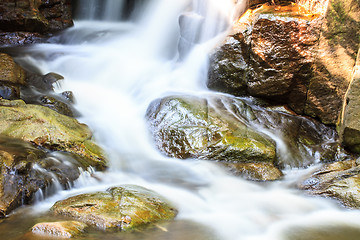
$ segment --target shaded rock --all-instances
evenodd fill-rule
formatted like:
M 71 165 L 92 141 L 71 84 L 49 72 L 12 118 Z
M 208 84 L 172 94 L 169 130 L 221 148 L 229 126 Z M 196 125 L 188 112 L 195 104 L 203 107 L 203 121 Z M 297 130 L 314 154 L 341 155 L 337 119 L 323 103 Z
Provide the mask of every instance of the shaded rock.
M 108 189 L 106 192 L 99 192 L 79 195 L 57 202 L 50 210 L 56 215 L 70 217 L 101 229 L 115 229 L 123 231 L 129 230 L 160 221 L 171 220 L 176 216 L 177 212 L 164 198 L 152 191 L 145 188 L 133 185 L 124 185 Z
M 53 193 L 49 190 L 55 181 L 65 189 L 69 187 L 80 175 L 79 167 L 85 170 L 89 165 L 86 160 L 82 159 L 77 156 L 72 154 L 56 153 L 51 153 L 47 151 L 37 149 L 30 144 L 19 139 L 15 139 L 0 135 L 0 218 L 4 217 L 14 209 L 24 204 L 30 203 L 34 199 L 34 194 L 40 190 L 49 194 Z
M 172 96 L 156 100 L 149 107 L 146 116 L 149 122 L 153 136 L 158 147 L 166 155 L 183 159 L 190 158 L 197 158 L 235 163 L 239 162 L 256 163 L 264 162 L 275 163 L 276 167 L 305 167 L 317 161 L 332 161 L 337 157 L 339 149 L 337 134 L 334 129 L 312 120 L 285 112 L 281 108 L 272 110 L 253 105 L 249 100 L 225 96 L 208 95 L 203 97 L 183 96 Z
M 246 162 L 257 161 L 274 162 L 276 155 L 275 144 L 269 137 L 248 127 L 246 121 L 252 118 L 252 109 L 240 101 L 238 102 L 245 107 L 241 110 L 246 114 L 240 118 L 245 118 L 243 121 L 239 120 L 223 106 L 217 108 L 216 105 L 222 105 L 221 99 L 211 99 L 189 96 L 181 97 L 168 97 L 156 100 L 149 106 L 146 116 L 150 124 L 156 142 L 160 150 L 170 156 L 184 159 L 193 157 L 212 160 Z
M 210 56 L 210 62 L 208 88 L 240 96 L 248 94 L 272 100 L 276 103 L 287 103 L 297 114 L 303 114 L 319 119 L 326 124 L 335 124 L 338 118 L 345 93 L 351 78 L 352 71 L 359 43 L 358 34 L 360 30 L 360 10 L 359 3 L 354 1 L 331 0 L 329 5 L 324 1 L 300 1 L 301 4 L 294 4 L 286 6 L 269 6 L 265 5 L 255 10 L 248 10 L 240 20 L 234 26 L 232 35 Z
M 63 221 L 61 222 L 49 222 L 39 223 L 33 226 L 31 230 L 32 233 L 36 235 L 53 237 L 62 238 L 71 238 L 82 233 L 87 226 L 87 225 L 81 222 L 73 221 Z
M 224 44 L 211 55 L 210 60 L 210 65 L 208 75 L 208 80 L 207 85 L 210 89 L 222 92 L 224 92 L 239 96 L 246 95 L 247 91 L 247 78 L 246 76 L 248 71 L 247 54 L 247 45 L 240 39 L 236 36 L 228 38 Z
M 54 1 L 44 0 L 9 0 L 0 2 L 0 12 L 2 13 L 0 17 L 0 43 L 5 44 L 14 44 L 18 45 L 37 42 L 38 40 L 43 41 L 45 37 L 52 33 L 59 31 L 72 26 L 73 25 L 71 13 L 71 1 L 67 0 L 58 0 Z
M 341 139 L 342 144 L 347 148 L 353 152 L 360 153 L 360 124 L 359 120 L 360 116 L 360 102 L 359 98 L 360 90 L 360 50 L 359 52 L 357 62 L 356 67 L 355 65 L 353 79 L 350 85 L 346 94 L 341 117 L 340 122 L 338 128 Z
M 298 186 L 301 189 L 308 190 L 312 194 L 320 195 L 334 198 L 338 200 L 343 204 L 348 207 L 353 208 L 360 208 L 360 168 L 357 163 L 353 160 L 346 160 L 348 161 L 337 162 L 325 165 L 319 169 L 314 172 L 311 176 L 306 177 L 305 180 L 299 183 Z
M 106 166 L 106 162 L 101 149 L 91 140 L 92 134 L 88 127 L 84 124 L 79 123 L 77 120 L 58 113 L 50 109 L 38 105 L 26 104 L 20 100 L 11 101 L 5 100 L 0 100 L 0 134 L 21 139 L 52 150 L 59 150 L 77 154 L 87 160 L 89 164 L 99 169 L 104 169 Z
M 283 175 L 283 173 L 271 163 L 223 163 L 225 167 L 229 169 L 234 175 L 239 175 L 245 178 L 246 179 L 258 181 L 271 181 L 280 179 Z

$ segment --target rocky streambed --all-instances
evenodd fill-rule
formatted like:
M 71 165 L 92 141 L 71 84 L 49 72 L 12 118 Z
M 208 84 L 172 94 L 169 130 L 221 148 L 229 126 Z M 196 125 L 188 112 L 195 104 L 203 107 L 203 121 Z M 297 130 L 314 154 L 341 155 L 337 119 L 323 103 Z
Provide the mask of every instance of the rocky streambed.
M 313 3 L 306 1 L 287 1 L 273 2 L 250 1 L 247 5 L 248 9 L 236 22 L 226 39 L 209 53 L 207 88 L 217 92 L 161 94 L 149 104 L 143 116 L 152 143 L 167 161 L 204 162 L 224 173 L 223 178 L 231 176 L 260 185 L 282 182 L 291 169 L 311 169 L 290 185 L 305 196 L 318 195 L 335 199 L 339 205 L 353 209 L 360 209 L 359 180 L 360 127 L 358 117 L 360 111 L 358 98 L 359 62 L 358 56 L 360 8 L 355 1 L 332 0 Z M 31 53 L 26 48 L 13 51 L 14 44 L 20 45 L 38 42 L 52 42 L 59 38 L 48 38 L 71 25 L 70 1 L 30 1 L 6 1 L 0 4 L 0 11 L 5 13 L 0 18 L 0 41 L 3 47 L 0 54 L 0 216 L 3 220 L 0 227 L 23 221 L 20 216 L 24 205 L 33 205 L 41 198 L 48 198 L 60 191 L 71 189 L 85 174 L 101 185 L 103 173 L 111 175 L 114 157 L 122 163 L 122 170 L 132 176 L 131 163 L 120 159 L 138 155 L 129 150 L 115 156 L 102 141 L 96 142 L 93 131 L 81 121 L 82 112 L 77 110 L 76 95 L 70 91 L 56 92 L 53 87 L 60 81 L 69 81 L 58 73 L 40 71 L 34 66 L 28 65 L 20 56 Z M 70 238 L 83 239 L 96 235 L 95 240 L 106 236 L 131 239 L 141 236 L 145 239 L 167 238 L 176 232 L 175 240 L 182 232 L 196 229 L 184 239 L 210 239 L 209 232 L 191 221 L 180 220 L 175 216 L 182 215 L 183 200 L 169 195 L 165 196 L 138 184 L 117 184 L 104 189 L 72 194 L 59 200 L 47 211 L 40 214 L 41 218 L 26 223 L 18 234 L 8 232 L 7 239 Z M 210 183 L 178 177 L 177 170 L 163 168 L 150 181 L 168 179 L 161 184 L 174 184 L 174 188 L 188 188 L 201 196 L 202 187 Z M 150 173 L 155 165 L 143 163 L 136 167 Z M 183 14 L 182 19 L 202 21 L 198 16 Z M 175 174 L 173 180 L 166 176 L 168 171 Z M 188 53 L 178 56 L 183 62 Z M 197 46 L 201 42 L 191 42 L 189 46 Z M 183 35 L 185 23 L 180 21 Z

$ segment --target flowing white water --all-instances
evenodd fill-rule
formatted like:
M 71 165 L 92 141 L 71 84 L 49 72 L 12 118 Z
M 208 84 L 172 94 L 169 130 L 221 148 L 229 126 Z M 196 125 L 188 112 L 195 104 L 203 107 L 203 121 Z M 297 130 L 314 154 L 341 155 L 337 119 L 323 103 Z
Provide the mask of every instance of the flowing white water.
M 170 199 L 179 209 L 178 219 L 186 219 L 203 224 L 216 233 L 217 239 L 226 240 L 250 239 L 275 240 L 287 239 L 281 233 L 295 226 L 344 224 L 360 227 L 360 214 L 355 211 L 351 213 L 339 208 L 333 201 L 320 198 L 308 197 L 299 191 L 291 188 L 291 183 L 306 170 L 289 172 L 283 181 L 263 185 L 230 176 L 213 163 L 194 160 L 183 161 L 164 157 L 155 149 L 144 119 L 146 109 L 152 100 L 172 93 L 185 93 L 200 94 L 207 91 L 204 86 L 207 54 L 222 37 L 221 33 L 212 39 L 214 32 L 224 28 L 226 17 L 230 19 L 233 0 L 216 0 L 199 1 L 181 0 L 151 0 L 139 9 L 140 14 L 133 23 L 127 22 L 104 22 L 90 21 L 76 22 L 74 27 L 63 34 L 64 44 L 45 44 L 31 48 L 23 59 L 39 67 L 43 73 L 54 72 L 62 74 L 65 78 L 61 90 L 72 90 L 77 100 L 77 107 L 83 115 L 80 119 L 92 128 L 96 139 L 107 152 L 111 163 L 111 169 L 105 173 L 94 173 L 98 178 L 93 178 L 89 172 L 84 172 L 71 191 L 61 191 L 56 195 L 38 204 L 35 209 L 46 210 L 57 200 L 79 193 L 94 191 L 125 183 L 137 184 L 154 190 Z M 178 15 L 191 11 L 207 19 L 218 19 L 207 22 L 206 28 L 216 27 L 204 32 L 206 36 L 201 44 L 194 44 L 192 49 L 181 62 L 177 54 L 179 34 Z

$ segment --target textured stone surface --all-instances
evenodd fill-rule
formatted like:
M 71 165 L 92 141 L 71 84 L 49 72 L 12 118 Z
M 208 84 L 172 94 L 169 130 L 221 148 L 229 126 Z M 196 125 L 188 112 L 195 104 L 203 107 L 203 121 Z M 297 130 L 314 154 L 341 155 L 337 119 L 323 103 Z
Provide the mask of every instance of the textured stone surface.
M 150 190 L 139 186 L 131 185 L 125 185 L 111 188 L 104 192 L 99 192 L 79 195 L 63 200 L 57 202 L 50 210 L 56 215 L 70 217 L 104 230 L 109 229 L 115 229 L 123 231 L 130 230 L 142 226 L 160 221 L 171 220 L 176 216 L 177 210 L 165 199 L 161 196 Z
M 29 104 L 25 104 L 22 100 L 16 100 L 12 101 L 4 100 L 0 100 L 0 133 L 7 136 L 24 140 L 49 149 L 65 151 L 77 154 L 81 156 L 88 161 L 89 164 L 98 168 L 99 169 L 104 169 L 106 165 L 106 162 L 101 149 L 92 141 L 92 134 L 89 128 L 84 124 L 79 123 L 77 120 L 58 113 L 48 108 L 41 106 Z
M 41 237 L 66 238 L 71 238 L 81 234 L 87 226 L 87 225 L 81 222 L 73 221 L 63 221 L 59 222 L 49 222 L 39 223 L 33 226 L 31 230 L 32 233 Z
M 50 153 L 46 150 L 39 150 L 29 143 L 21 140 L 7 137 L 0 135 L 0 218 L 4 217 L 14 209 L 23 205 L 31 202 L 34 198 L 35 193 L 40 190 L 44 192 L 48 189 L 55 183 L 60 185 L 65 189 L 80 176 L 80 172 L 79 168 L 86 169 L 89 165 L 86 160 L 82 159 L 75 155 L 62 153 Z
M 302 189 L 308 190 L 312 194 L 320 195 L 334 198 L 340 201 L 344 205 L 351 208 L 360 208 L 360 168 L 357 163 L 353 160 L 347 160 L 349 161 L 336 162 L 331 164 L 327 164 L 315 171 L 312 175 L 307 177 L 304 181 L 300 182 L 298 186 Z
M 359 97 L 360 95 L 360 49 L 356 65 L 354 71 L 353 79 L 350 85 L 346 94 L 341 117 L 340 122 L 338 128 L 341 141 L 344 146 L 350 150 L 354 152 L 360 153 L 360 101 Z
M 212 89 L 229 93 L 239 96 L 248 94 L 268 99 L 274 102 L 287 103 L 297 114 L 304 114 L 318 119 L 324 123 L 335 125 L 338 119 L 345 94 L 351 78 L 359 43 L 360 23 L 360 7 L 358 1 L 333 0 L 327 1 L 305 1 L 298 5 L 294 4 L 286 6 L 263 6 L 255 10 L 248 10 L 234 27 L 232 35 L 211 55 L 208 86 Z
M 71 11 L 71 0 L 4 0 L 0 2 L 0 45 L 18 45 L 29 44 L 37 42 L 43 42 L 48 35 L 72 26 L 73 25 Z

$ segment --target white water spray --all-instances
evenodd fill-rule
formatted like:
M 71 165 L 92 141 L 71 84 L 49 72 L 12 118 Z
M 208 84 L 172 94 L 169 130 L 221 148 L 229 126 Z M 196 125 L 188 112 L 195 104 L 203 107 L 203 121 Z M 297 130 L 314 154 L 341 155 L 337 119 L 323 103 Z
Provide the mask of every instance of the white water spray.
M 334 202 L 325 199 L 306 197 L 296 190 L 289 188 L 286 179 L 280 183 L 273 183 L 265 186 L 230 176 L 213 163 L 193 160 L 183 161 L 164 157 L 155 149 L 144 119 L 146 109 L 152 100 L 172 93 L 199 94 L 206 91 L 204 85 L 207 54 L 221 38 L 221 32 L 230 21 L 234 1 L 217 0 L 200 1 L 180 0 L 153 0 L 148 2 L 134 23 L 114 23 L 91 21 L 75 23 L 75 27 L 64 33 L 65 44 L 47 44 L 34 47 L 29 50 L 25 60 L 37 66 L 45 73 L 52 71 L 62 74 L 65 78 L 62 90 L 72 90 L 77 100 L 77 107 L 83 115 L 81 120 L 91 127 L 97 140 L 108 153 L 112 165 L 108 173 L 95 173 L 96 179 L 85 173 L 75 184 L 76 188 L 69 191 L 64 191 L 40 204 L 36 208 L 47 209 L 57 200 L 75 194 L 105 189 L 114 185 L 127 183 L 136 184 L 153 189 L 173 201 L 180 211 L 177 219 L 185 219 L 203 224 L 214 231 L 221 240 L 246 239 L 281 240 L 284 226 L 302 224 L 314 215 L 319 222 L 332 224 L 339 216 L 344 220 L 347 213 L 338 208 Z M 193 41 L 180 62 L 177 45 L 181 36 L 178 17 L 189 11 L 202 21 L 200 41 Z M 350 215 L 360 223 L 360 215 L 355 212 Z M 90 8 L 89 19 L 94 19 L 92 13 Z M 96 4 L 94 0 L 86 1 L 90 4 Z M 184 31 L 190 27 L 184 24 Z M 194 36 L 199 33 L 189 32 Z

